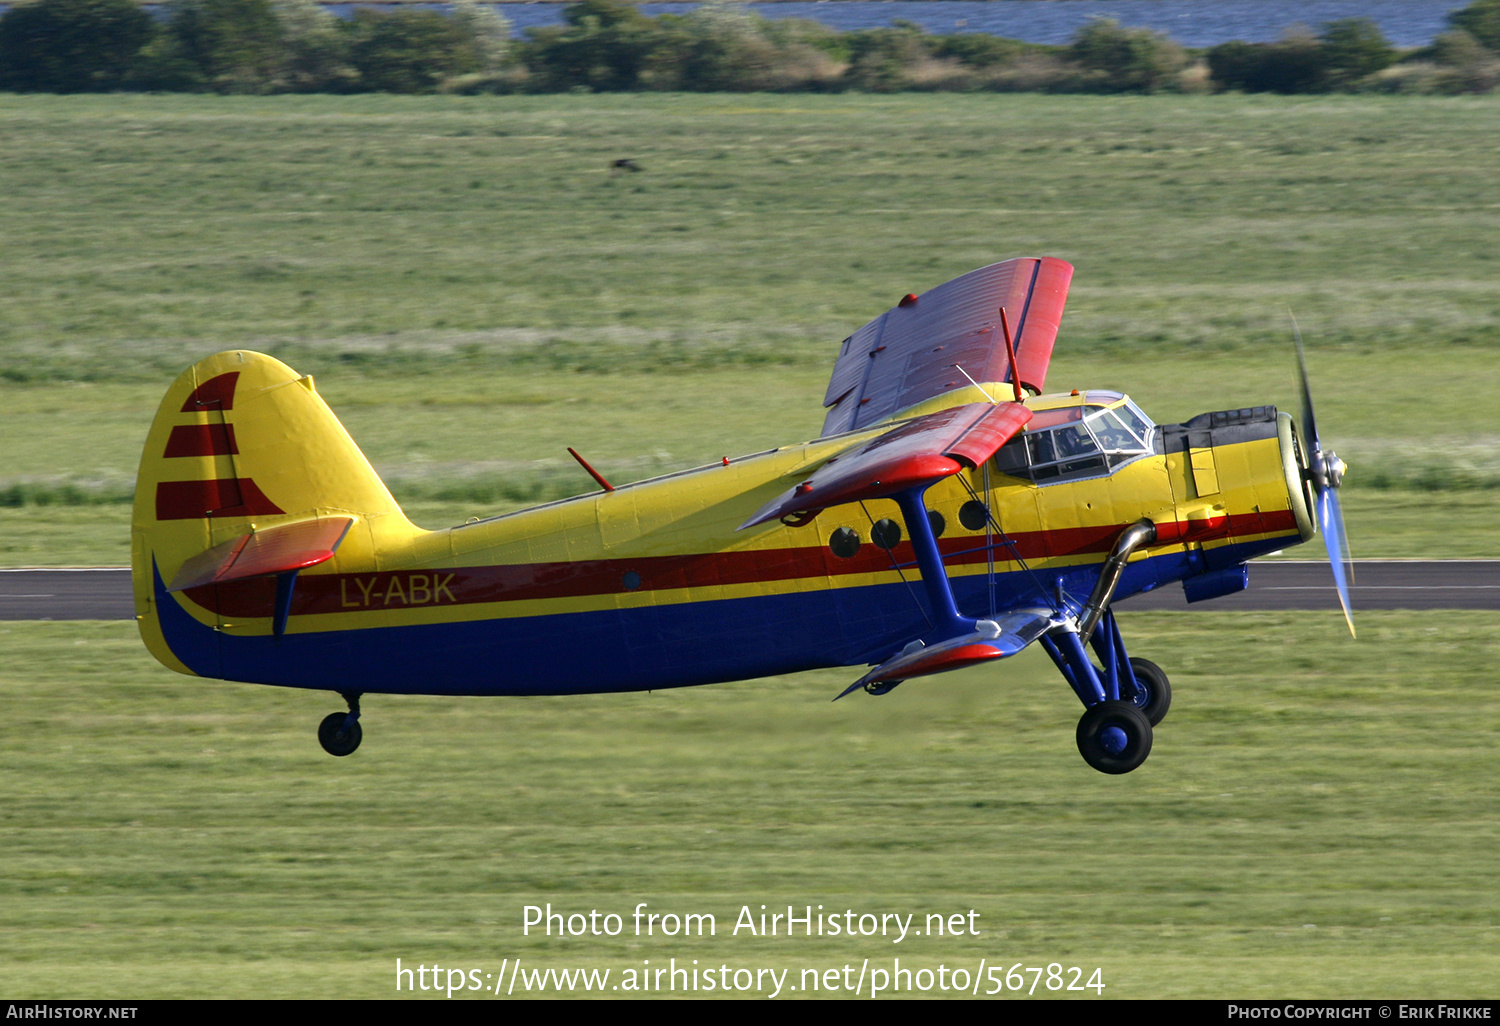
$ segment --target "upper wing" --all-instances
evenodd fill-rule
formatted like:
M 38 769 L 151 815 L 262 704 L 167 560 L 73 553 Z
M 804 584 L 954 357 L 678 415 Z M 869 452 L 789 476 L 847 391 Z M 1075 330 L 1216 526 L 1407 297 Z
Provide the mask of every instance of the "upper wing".
M 1074 267 L 1057 258 L 1017 258 L 976 270 L 939 286 L 886 312 L 844 340 L 823 404 L 830 408 L 823 427 L 823 436 L 866 427 L 925 400 L 968 384 L 959 366 L 976 382 L 1020 381 L 1024 386 L 1042 391 Z M 1018 373 L 1013 376 L 999 318 L 1002 306 L 1012 334 Z
M 848 452 L 840 453 L 824 463 L 811 477 L 773 499 L 740 526 L 740 530 L 796 512 L 815 510 L 862 500 L 888 497 L 984 463 L 1032 418 L 1032 412 L 1022 404 L 1010 402 L 1001 404 L 972 403 L 939 411 L 904 423 Z

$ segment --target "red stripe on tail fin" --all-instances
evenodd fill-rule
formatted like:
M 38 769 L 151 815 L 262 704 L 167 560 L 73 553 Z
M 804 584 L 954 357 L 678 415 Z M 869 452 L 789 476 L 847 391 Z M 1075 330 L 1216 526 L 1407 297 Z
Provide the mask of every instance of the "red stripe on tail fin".
M 281 514 L 285 512 L 269 499 L 250 478 L 224 478 L 192 481 L 166 481 L 158 483 L 156 497 L 156 517 L 158 521 Z
M 203 424 L 199 425 L 181 425 L 173 427 L 164 452 L 164 458 L 225 455 L 237 454 L 239 450 L 235 440 L 233 424 Z
M 219 375 L 204 382 L 194 389 L 182 406 L 182 412 L 196 412 L 211 407 L 227 410 L 232 408 L 234 392 L 240 372 L 234 371 Z

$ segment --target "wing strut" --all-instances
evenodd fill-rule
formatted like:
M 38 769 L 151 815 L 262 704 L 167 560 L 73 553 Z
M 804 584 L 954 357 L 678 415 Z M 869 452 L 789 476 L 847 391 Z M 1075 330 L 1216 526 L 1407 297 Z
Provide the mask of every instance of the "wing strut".
M 894 496 L 906 523 L 923 582 L 934 615 L 933 634 L 944 639 L 973 632 L 976 628 L 977 621 L 963 617 L 957 607 L 925 505 L 924 498 L 927 486 L 905 491 Z
M 1051 610 L 1027 609 L 984 620 L 965 617 L 958 609 L 923 498 L 931 482 L 891 495 L 901 509 L 933 615 L 929 632 L 874 668 L 835 698 L 841 698 L 861 688 L 882 693 L 906 678 L 937 673 L 1013 655 L 1041 636 L 1054 623 Z

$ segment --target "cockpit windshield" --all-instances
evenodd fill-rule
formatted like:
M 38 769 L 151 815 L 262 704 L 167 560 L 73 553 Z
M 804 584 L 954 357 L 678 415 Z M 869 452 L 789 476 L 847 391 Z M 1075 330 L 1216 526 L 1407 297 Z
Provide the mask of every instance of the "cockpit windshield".
M 1088 392 L 1078 404 L 1037 411 L 1024 430 L 995 455 L 995 466 L 999 472 L 1043 484 L 1106 475 L 1127 463 L 1152 453 L 1154 425 L 1129 399 L 1115 392 Z

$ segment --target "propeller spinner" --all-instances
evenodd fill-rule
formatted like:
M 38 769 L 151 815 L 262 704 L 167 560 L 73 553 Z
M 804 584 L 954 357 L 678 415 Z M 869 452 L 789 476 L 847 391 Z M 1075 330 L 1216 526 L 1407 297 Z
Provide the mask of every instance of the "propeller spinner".
M 1308 379 L 1303 342 L 1294 317 L 1293 326 L 1299 367 L 1302 423 L 1304 442 L 1308 446 L 1306 476 L 1315 492 L 1315 514 L 1320 531 L 1323 535 L 1341 605 L 1352 636 L 1356 633 L 1352 620 L 1349 587 L 1352 569 L 1345 526 L 1337 492 L 1348 466 L 1330 449 L 1324 450 L 1317 428 Z

